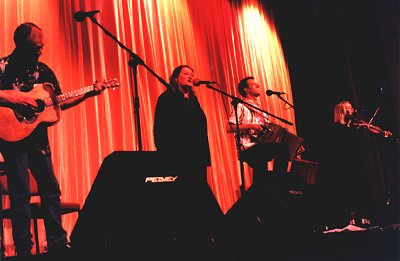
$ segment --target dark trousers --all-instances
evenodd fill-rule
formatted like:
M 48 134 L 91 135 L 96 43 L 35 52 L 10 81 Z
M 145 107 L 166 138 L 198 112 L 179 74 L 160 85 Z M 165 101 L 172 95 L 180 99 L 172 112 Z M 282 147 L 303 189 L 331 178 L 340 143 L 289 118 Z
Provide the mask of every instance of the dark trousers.
M 32 174 L 37 182 L 43 210 L 45 215 L 44 222 L 46 230 L 46 237 L 49 249 L 53 246 L 66 243 L 66 232 L 62 227 L 60 208 L 60 191 L 58 182 L 54 174 L 50 153 L 32 149 L 28 150 L 20 146 L 3 146 L 2 152 L 6 165 L 5 164 L 10 195 L 10 201 L 12 212 L 12 226 L 14 245 L 15 243 L 16 253 L 30 251 L 33 245 L 32 238 L 30 231 L 31 218 L 30 205 L 30 178 L 28 168 L 30 169 Z
M 274 165 L 273 172 L 277 174 L 286 174 L 288 166 L 290 149 L 287 144 L 283 143 L 259 143 L 245 150 L 240 152 L 240 159 L 247 163 L 252 167 L 254 172 L 253 179 L 256 179 L 256 176 L 267 172 L 267 163 L 273 159 L 274 159 Z

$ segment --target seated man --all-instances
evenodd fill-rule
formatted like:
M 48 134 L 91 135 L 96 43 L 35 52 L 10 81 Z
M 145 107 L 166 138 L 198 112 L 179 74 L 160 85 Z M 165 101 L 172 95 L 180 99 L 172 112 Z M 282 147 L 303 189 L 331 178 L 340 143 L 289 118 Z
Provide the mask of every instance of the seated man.
M 249 164 L 254 169 L 253 180 L 258 174 L 267 172 L 267 163 L 275 158 L 273 172 L 279 174 L 283 174 L 287 172 L 290 151 L 288 145 L 284 143 L 266 142 L 268 143 L 256 143 L 255 138 L 259 132 L 265 129 L 270 120 L 267 114 L 253 108 L 242 103 L 239 103 L 237 107 L 237 112 L 238 126 L 240 133 L 240 150 L 239 155 L 240 159 Z M 238 92 L 244 97 L 244 101 L 256 107 L 260 107 L 259 97 L 261 93 L 262 89 L 258 83 L 257 84 L 253 77 L 246 77 L 242 79 L 238 85 Z M 236 113 L 234 110 L 230 116 L 227 131 L 236 133 Z

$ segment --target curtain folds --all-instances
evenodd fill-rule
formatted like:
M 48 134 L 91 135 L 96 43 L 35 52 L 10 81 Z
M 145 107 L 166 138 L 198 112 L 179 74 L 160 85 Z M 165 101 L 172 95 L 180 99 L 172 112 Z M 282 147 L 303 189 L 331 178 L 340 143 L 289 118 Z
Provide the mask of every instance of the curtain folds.
M 29 21 L 38 24 L 44 31 L 45 43 L 42 60 L 54 70 L 64 92 L 90 85 L 96 80 L 116 77 L 122 86 L 117 90 L 107 90 L 101 95 L 63 112 L 61 121 L 50 128 L 50 140 L 55 170 L 61 186 L 63 200 L 79 202 L 83 205 L 104 158 L 114 151 L 138 151 L 137 128 L 135 121 L 133 99 L 135 95 L 131 69 L 128 65 L 131 56 L 88 18 L 80 23 L 73 20 L 73 14 L 80 10 L 101 10 L 93 17 L 122 43 L 139 56 L 154 72 L 167 81 L 173 69 L 180 64 L 187 64 L 194 68 L 197 78 L 219 82 L 216 86 L 225 92 L 238 97 L 237 84 L 243 77 L 252 75 L 264 88 L 286 93 L 288 101 L 293 104 L 289 74 L 279 37 L 271 14 L 273 10 L 268 10 L 257 0 L 230 1 L 226 0 L 205 1 L 201 0 L 179 0 L 167 1 L 145 0 L 116 0 L 112 1 L 84 0 L 59 1 L 41 0 L 1 0 L 0 16 L 4 20 L 0 25 L 1 44 L 0 49 L 1 57 L 11 53 L 14 47 L 12 39 L 13 33 L 18 24 Z M 226 213 L 240 197 L 241 176 L 233 134 L 226 134 L 227 118 L 232 108 L 230 99 L 204 86 L 196 87 L 195 92 L 207 117 L 212 157 L 212 166 L 208 172 L 208 181 L 222 210 Z M 156 100 L 166 88 L 144 67 L 139 65 L 137 87 L 140 106 L 140 119 L 143 150 L 155 150 L 152 131 Z M 292 122 L 292 126 L 273 120 L 296 134 L 294 110 L 286 108 L 281 100 L 274 96 L 261 95 L 261 101 L 264 110 Z M 68 232 L 72 232 L 77 216 L 63 216 L 64 225 Z M 252 184 L 251 170 L 246 166 L 244 182 L 247 188 Z M 9 224 L 6 230 L 6 244 L 12 244 Z

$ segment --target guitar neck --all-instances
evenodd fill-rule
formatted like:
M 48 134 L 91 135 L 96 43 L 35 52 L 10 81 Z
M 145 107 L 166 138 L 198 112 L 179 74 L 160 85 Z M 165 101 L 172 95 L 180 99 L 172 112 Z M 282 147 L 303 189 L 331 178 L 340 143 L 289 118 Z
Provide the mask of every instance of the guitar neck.
M 58 104 L 73 98 L 81 96 L 85 94 L 94 90 L 94 86 L 92 85 L 90 85 L 82 88 L 57 95 L 58 96 L 47 97 L 44 101 L 46 107 L 52 106 L 56 104 Z

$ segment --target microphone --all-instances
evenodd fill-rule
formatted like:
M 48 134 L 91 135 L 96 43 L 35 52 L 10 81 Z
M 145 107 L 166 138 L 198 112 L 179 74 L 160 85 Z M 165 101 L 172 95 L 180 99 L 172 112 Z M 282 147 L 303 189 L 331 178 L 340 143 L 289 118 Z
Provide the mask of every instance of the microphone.
M 73 18 L 74 16 L 74 20 L 78 21 L 76 22 L 81 22 L 87 17 L 93 17 L 93 15 L 101 11 L 99 10 L 95 10 L 91 11 L 83 12 L 85 11 L 79 11 L 75 13 L 74 12 Z
M 213 81 L 209 81 L 201 80 L 197 78 L 194 78 L 193 81 L 194 86 L 198 86 L 202 84 L 214 84 L 217 82 Z
M 284 92 L 278 92 L 270 90 L 267 90 L 266 92 L 267 96 L 270 96 L 275 94 L 276 95 L 280 96 L 282 94 L 287 94 Z

